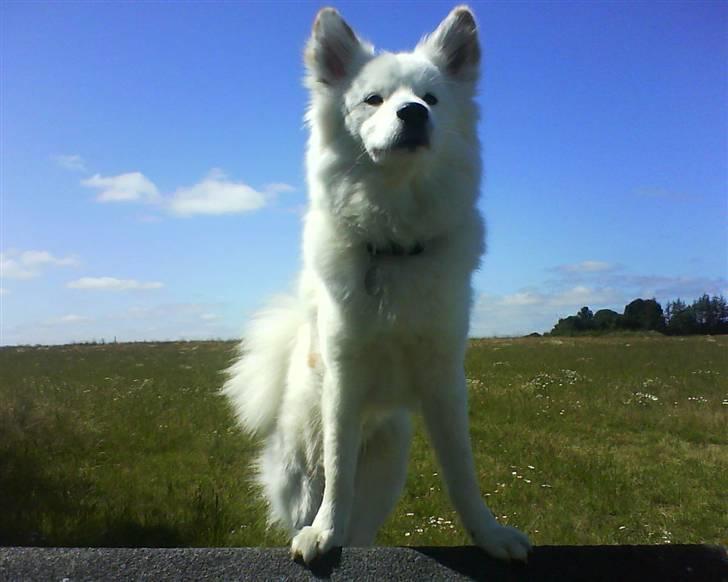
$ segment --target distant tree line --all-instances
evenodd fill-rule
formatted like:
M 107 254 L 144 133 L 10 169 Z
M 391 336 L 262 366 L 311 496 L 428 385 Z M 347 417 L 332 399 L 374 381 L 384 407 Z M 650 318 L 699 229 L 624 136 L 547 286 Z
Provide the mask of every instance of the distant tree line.
M 728 301 L 722 296 L 711 296 L 704 294 L 689 305 L 680 299 L 668 302 L 664 310 L 656 299 L 636 299 L 626 305 L 622 314 L 610 309 L 603 309 L 593 313 L 586 305 L 575 315 L 560 319 L 551 331 L 551 335 L 575 335 L 583 333 L 606 333 L 625 330 L 634 331 L 655 331 L 669 335 L 714 334 L 728 334 Z

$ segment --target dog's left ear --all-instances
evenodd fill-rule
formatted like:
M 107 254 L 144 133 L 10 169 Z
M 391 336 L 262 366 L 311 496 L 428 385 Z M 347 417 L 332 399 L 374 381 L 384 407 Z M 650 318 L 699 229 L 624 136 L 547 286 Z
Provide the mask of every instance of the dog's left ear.
M 323 8 L 316 16 L 311 34 L 306 47 L 304 57 L 309 73 L 313 79 L 326 85 L 334 85 L 350 77 L 374 53 L 370 44 L 361 41 L 336 10 L 332 8 Z
M 478 40 L 477 27 L 474 16 L 468 7 L 463 5 L 455 8 L 441 23 L 433 33 L 423 38 L 417 46 L 416 50 L 425 53 L 433 63 L 446 73 L 460 80 L 471 81 L 477 80 L 480 60 L 480 49 Z

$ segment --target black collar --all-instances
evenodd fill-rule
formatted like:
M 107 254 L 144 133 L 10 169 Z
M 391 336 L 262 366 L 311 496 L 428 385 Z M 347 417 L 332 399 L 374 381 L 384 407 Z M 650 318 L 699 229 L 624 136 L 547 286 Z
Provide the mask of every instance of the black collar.
M 372 243 L 366 243 L 367 252 L 371 257 L 382 256 L 391 256 L 396 257 L 413 256 L 421 254 L 424 250 L 424 247 L 421 243 L 417 242 L 410 248 L 406 248 L 399 244 L 391 240 L 387 245 L 380 247 L 376 246 Z

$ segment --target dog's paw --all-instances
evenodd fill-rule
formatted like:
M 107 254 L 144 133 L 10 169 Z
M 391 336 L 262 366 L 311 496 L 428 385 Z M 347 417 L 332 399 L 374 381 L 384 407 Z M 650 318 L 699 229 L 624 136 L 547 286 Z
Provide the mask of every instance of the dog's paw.
M 495 524 L 474 535 L 474 542 L 492 557 L 504 560 L 509 560 L 527 561 L 528 554 L 532 550 L 532 546 L 527 536 L 516 528 Z
M 335 547 L 341 545 L 340 541 L 336 539 L 333 529 L 321 529 L 313 525 L 302 528 L 292 540 L 290 551 L 291 555 L 294 559 L 302 559 L 307 564 L 309 564 L 318 557 L 323 555 Z

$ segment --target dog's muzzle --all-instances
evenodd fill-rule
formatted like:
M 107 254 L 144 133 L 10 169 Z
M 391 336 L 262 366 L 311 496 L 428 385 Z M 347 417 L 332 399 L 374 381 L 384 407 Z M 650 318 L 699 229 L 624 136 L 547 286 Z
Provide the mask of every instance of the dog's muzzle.
M 425 147 L 429 146 L 429 136 L 430 132 L 429 113 L 428 109 L 420 103 L 414 102 L 408 102 L 399 107 L 396 112 L 397 116 L 401 121 L 402 129 L 392 147 L 396 149 L 407 149 L 414 152 L 418 147 Z

